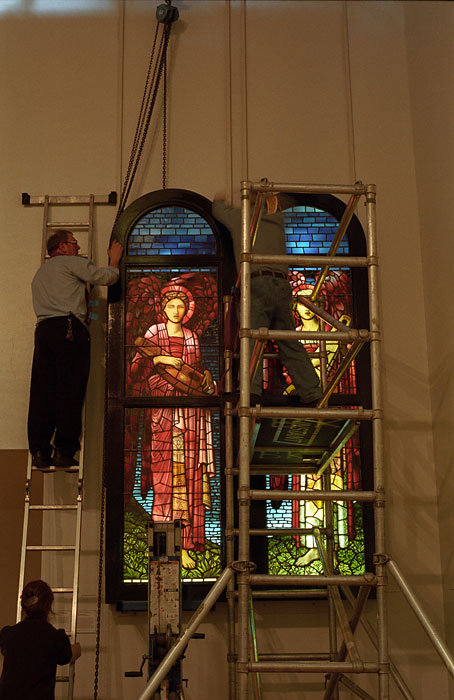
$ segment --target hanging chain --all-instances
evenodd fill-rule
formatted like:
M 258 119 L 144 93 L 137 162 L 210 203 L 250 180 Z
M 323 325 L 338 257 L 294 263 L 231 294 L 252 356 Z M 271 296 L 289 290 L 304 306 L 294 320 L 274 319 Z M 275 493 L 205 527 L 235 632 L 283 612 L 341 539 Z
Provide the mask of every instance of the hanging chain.
M 126 200 L 124 195 L 128 184 L 137 150 L 141 130 L 142 130 L 149 97 L 148 93 L 149 91 L 150 80 L 159 28 L 159 23 L 156 23 L 156 28 L 146 78 L 138 119 L 129 161 L 122 190 L 121 191 L 119 204 L 116 219 L 116 221 L 123 210 Z
M 108 394 L 108 385 L 107 368 L 109 367 L 108 336 L 106 333 L 105 343 L 106 371 L 104 389 L 104 407 L 103 442 L 104 446 L 103 451 L 101 483 L 100 525 L 99 536 L 99 553 L 98 576 L 97 605 L 96 632 L 95 655 L 94 687 L 93 696 L 93 700 L 98 700 L 98 694 L 99 672 L 100 652 L 101 624 L 102 602 L 103 571 L 104 567 L 104 546 L 105 524 L 106 492 L 107 471 L 106 458 L 106 446 L 108 443 L 108 425 L 107 416 Z
M 105 496 L 106 490 L 104 482 L 104 474 L 103 476 L 102 491 L 100 513 L 99 553 L 98 586 L 97 618 L 96 621 L 96 636 L 95 659 L 94 683 L 93 700 L 97 700 L 98 696 L 99 669 L 100 653 L 101 620 L 102 598 L 103 570 L 104 536 Z
M 162 75 L 164 72 L 164 98 L 163 121 L 163 190 L 166 186 L 167 170 L 167 51 L 173 20 L 164 25 L 160 40 L 155 63 L 153 68 L 154 57 L 159 29 L 159 21 L 157 24 L 144 92 L 128 166 L 121 194 L 115 224 L 124 209 L 138 168 L 156 100 Z
M 162 162 L 162 189 L 166 190 L 167 164 L 167 52 L 164 57 L 163 74 L 163 139 Z M 165 30 L 170 32 L 170 25 L 166 25 Z

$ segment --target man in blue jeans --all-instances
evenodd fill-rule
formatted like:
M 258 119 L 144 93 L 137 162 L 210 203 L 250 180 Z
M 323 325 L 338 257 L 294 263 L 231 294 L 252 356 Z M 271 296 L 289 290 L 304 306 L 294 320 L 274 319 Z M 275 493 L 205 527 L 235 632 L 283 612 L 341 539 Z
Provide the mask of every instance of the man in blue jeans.
M 281 264 L 255 264 L 251 265 L 251 328 L 255 329 L 265 327 L 271 330 L 295 330 L 295 325 L 292 310 L 292 294 L 288 279 L 288 266 Z M 276 341 L 279 349 L 279 358 L 288 370 L 302 405 L 315 406 L 321 395 L 319 378 L 302 343 L 296 339 Z M 284 222 L 278 197 L 274 196 L 268 200 L 260 222 L 253 247 L 253 254 L 286 255 Z M 226 205 L 223 196 L 218 194 L 214 199 L 212 210 L 213 216 L 228 228 L 232 236 L 236 261 L 239 268 L 241 248 L 241 212 L 239 208 Z M 262 393 L 262 379 L 261 372 L 257 372 L 251 387 L 251 393 L 258 402 Z

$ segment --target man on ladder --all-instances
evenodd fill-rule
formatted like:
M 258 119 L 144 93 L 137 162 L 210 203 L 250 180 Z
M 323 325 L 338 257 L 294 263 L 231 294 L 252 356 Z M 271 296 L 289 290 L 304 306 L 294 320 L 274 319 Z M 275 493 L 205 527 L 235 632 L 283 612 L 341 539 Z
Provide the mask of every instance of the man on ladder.
M 52 466 L 66 468 L 79 465 L 73 456 L 80 449 L 81 413 L 89 374 L 90 358 L 90 338 L 87 326 L 86 284 L 99 285 L 110 285 L 116 282 L 119 276 L 119 264 L 123 250 L 120 242 L 114 241 L 108 251 L 109 267 L 97 268 L 90 260 L 78 256 L 79 246 L 71 231 L 60 229 L 52 234 L 47 243 L 47 250 L 50 258 L 37 272 L 32 282 L 32 297 L 37 320 L 31 382 L 28 427 L 29 448 L 32 455 L 32 465 L 40 469 L 46 469 Z M 51 438 L 55 430 L 55 450 L 52 454 Z

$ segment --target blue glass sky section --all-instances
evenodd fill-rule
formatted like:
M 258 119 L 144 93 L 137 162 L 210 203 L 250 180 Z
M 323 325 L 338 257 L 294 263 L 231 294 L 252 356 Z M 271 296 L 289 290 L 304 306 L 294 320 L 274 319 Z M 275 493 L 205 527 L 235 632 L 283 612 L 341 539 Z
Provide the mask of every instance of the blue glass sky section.
M 221 544 L 221 492 L 220 459 L 221 450 L 220 441 L 220 417 L 218 411 L 214 410 L 211 413 L 212 420 L 213 440 L 214 457 L 216 473 L 210 480 L 210 489 L 212 508 L 205 513 L 205 530 L 206 538 L 212 542 L 219 545 Z M 144 509 L 151 516 L 153 504 L 153 488 L 149 491 L 144 499 L 141 494 L 141 483 L 140 485 L 142 467 L 141 448 L 142 435 L 138 435 L 138 450 L 136 466 L 135 480 L 133 490 L 133 495 L 137 501 Z
M 287 254 L 302 255 L 327 255 L 339 225 L 338 220 L 328 212 L 309 206 L 298 206 L 283 211 L 286 239 L 286 246 Z M 349 249 L 348 240 L 344 237 L 337 252 L 338 255 L 349 255 Z M 306 275 L 307 281 L 311 281 L 310 276 Z
M 155 209 L 149 212 L 137 222 L 128 239 L 127 253 L 131 256 L 158 255 L 166 256 L 181 255 L 216 255 L 217 251 L 215 235 L 206 220 L 194 211 L 179 206 L 170 206 Z

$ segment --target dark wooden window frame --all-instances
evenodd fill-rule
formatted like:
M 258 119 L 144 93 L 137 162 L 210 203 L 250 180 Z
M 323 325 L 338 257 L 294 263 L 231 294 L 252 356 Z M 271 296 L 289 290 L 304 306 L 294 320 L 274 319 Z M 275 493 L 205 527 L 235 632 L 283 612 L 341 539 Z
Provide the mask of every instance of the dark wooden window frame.
M 219 256 L 171 255 L 172 265 L 179 267 L 219 266 L 220 334 L 222 338 L 222 297 L 229 292 L 236 277 L 231 239 L 227 231 L 211 214 L 211 201 L 196 193 L 180 189 L 168 189 L 149 193 L 132 202 L 120 216 L 111 235 L 123 244 L 126 251 L 121 264 L 120 281 L 108 290 L 108 325 L 106 371 L 106 404 L 104 446 L 104 468 L 106 492 L 106 551 L 105 580 L 106 602 L 116 604 L 119 609 L 146 609 L 147 587 L 145 583 L 123 583 L 123 409 L 139 401 L 124 396 L 124 311 L 123 294 L 126 268 L 143 264 L 156 268 L 169 266 L 170 257 L 126 255 L 128 237 L 137 222 L 153 209 L 169 206 L 180 206 L 196 212 L 208 222 L 216 238 Z M 367 271 L 361 268 L 352 268 L 353 325 L 358 328 L 368 328 L 369 321 Z M 324 210 L 340 221 L 346 204 L 332 195 L 295 194 L 287 198 L 286 207 L 305 205 Z M 370 362 L 368 346 L 365 346 L 356 359 L 358 392 L 355 396 L 343 397 L 343 403 L 359 403 L 366 407 L 370 407 Z M 367 490 L 372 488 L 372 458 L 370 425 L 361 425 L 360 436 L 363 488 Z M 363 230 L 358 218 L 354 216 L 346 233 L 352 255 L 366 255 L 366 244 Z M 373 510 L 367 503 L 364 508 L 364 525 L 366 552 L 366 567 L 369 571 L 372 566 L 373 538 Z M 194 608 L 209 589 L 209 584 L 190 584 L 184 587 L 184 608 Z M 264 570 L 266 566 L 264 548 L 259 546 L 256 553 L 258 568 Z M 220 406 L 219 399 L 201 399 L 201 405 Z M 255 526 L 262 526 L 263 513 L 259 512 Z

